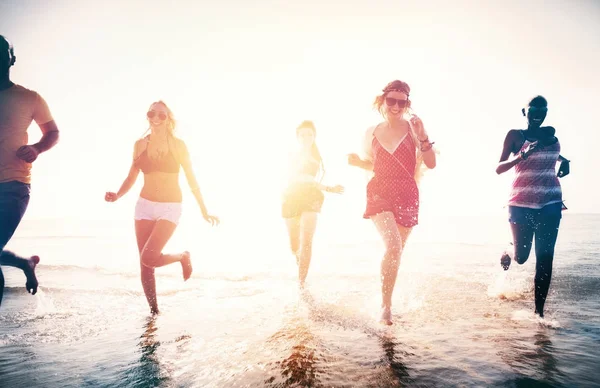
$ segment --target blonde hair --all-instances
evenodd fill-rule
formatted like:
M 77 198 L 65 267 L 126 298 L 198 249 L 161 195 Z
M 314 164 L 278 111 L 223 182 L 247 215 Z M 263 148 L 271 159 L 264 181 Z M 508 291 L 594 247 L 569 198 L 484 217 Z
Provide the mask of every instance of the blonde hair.
M 174 146 L 171 143 L 170 137 L 172 140 L 176 140 L 175 135 L 176 121 L 173 113 L 164 101 L 159 100 L 150 104 L 149 111 L 155 104 L 161 104 L 165 109 L 167 113 L 167 138 L 166 136 L 167 147 L 173 154 L 178 161 L 181 162 L 181 157 L 180 152 L 177 146 L 177 141 Z M 151 127 L 148 127 L 142 136 L 142 139 L 145 138 L 147 133 L 151 131 Z
M 168 134 L 174 137 L 175 133 L 176 123 L 173 112 L 171 110 L 163 100 L 159 100 L 155 102 L 154 102 L 150 105 L 149 110 L 155 105 L 159 104 L 163 106 L 165 109 L 167 113 L 167 128 Z M 150 130 L 150 126 L 144 133 L 142 136 L 143 138 Z

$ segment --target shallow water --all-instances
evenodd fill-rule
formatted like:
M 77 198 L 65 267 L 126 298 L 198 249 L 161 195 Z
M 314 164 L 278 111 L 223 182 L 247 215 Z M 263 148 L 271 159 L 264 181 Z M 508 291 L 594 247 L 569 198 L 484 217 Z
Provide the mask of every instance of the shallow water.
M 184 284 L 178 266 L 157 270 L 161 315 L 151 318 L 139 283 L 132 231 L 99 223 L 63 230 L 51 229 L 43 222 L 30 221 L 21 228 L 10 248 L 23 253 L 44 252 L 38 274 L 43 288 L 34 298 L 25 292 L 23 276 L 19 271 L 3 267 L 8 285 L 0 314 L 0 387 L 84 387 L 88 386 L 135 387 L 274 387 L 297 386 L 332 387 L 456 386 L 598 386 L 600 382 L 600 272 L 596 260 L 600 253 L 600 241 L 595 232 L 600 224 L 600 216 L 565 215 L 557 247 L 554 275 L 544 321 L 533 316 L 533 276 L 535 257 L 522 266 L 514 265 L 505 273 L 497 263 L 507 235 L 497 218 L 469 220 L 449 218 L 422 225 L 409 242 L 403 258 L 394 297 L 394 325 L 386 328 L 377 323 L 379 299 L 378 261 L 383 249 L 374 236 L 342 242 L 326 233 L 318 234 L 306 293 L 296 287 L 295 264 L 282 243 L 271 243 L 268 249 L 250 237 L 241 246 L 222 247 L 216 231 L 207 232 L 214 245 L 204 243 L 204 251 L 192 242 L 195 268 L 194 277 Z M 189 235 L 175 237 L 171 249 L 191 240 Z M 465 237 L 461 239 L 450 226 L 460 224 Z M 272 240 L 281 241 L 279 233 Z

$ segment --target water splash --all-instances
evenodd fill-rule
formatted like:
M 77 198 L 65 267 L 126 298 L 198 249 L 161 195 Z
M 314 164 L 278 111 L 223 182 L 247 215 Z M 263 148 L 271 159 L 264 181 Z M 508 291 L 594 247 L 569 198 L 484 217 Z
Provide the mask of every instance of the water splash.
M 538 324 L 544 327 L 554 329 L 558 329 L 562 327 L 558 320 L 546 317 L 542 318 L 538 315 L 531 311 L 527 310 L 518 310 L 513 312 L 511 319 L 514 321 L 528 322 Z
M 531 280 L 526 273 L 517 271 L 510 272 L 508 271 L 502 271 L 492 278 L 492 282 L 488 287 L 487 294 L 489 297 L 509 300 L 520 300 L 528 297 L 531 292 L 532 288 Z
M 38 317 L 43 317 L 50 314 L 55 313 L 58 311 L 54 304 L 53 299 L 47 294 L 43 291 L 42 287 L 38 287 L 38 290 L 35 296 L 37 304 L 34 314 Z

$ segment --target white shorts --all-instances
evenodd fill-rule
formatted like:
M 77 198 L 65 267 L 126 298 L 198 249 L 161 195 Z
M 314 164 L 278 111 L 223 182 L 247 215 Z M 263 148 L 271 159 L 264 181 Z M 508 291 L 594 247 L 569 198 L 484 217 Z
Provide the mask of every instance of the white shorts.
M 178 225 L 182 212 L 182 202 L 153 202 L 140 197 L 137 202 L 135 208 L 135 214 L 134 216 L 135 220 L 150 220 L 154 221 L 161 220 L 166 220 Z

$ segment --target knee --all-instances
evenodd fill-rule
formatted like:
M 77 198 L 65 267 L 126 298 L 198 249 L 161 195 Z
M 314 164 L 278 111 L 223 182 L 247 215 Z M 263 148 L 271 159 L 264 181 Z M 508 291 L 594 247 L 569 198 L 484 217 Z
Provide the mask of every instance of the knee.
M 306 240 L 302 242 L 301 247 L 300 246 L 301 251 L 311 251 L 312 249 L 312 240 L 308 239 L 306 239 Z
M 514 253 L 515 256 L 514 259 L 517 263 L 522 265 L 523 264 L 527 261 L 530 254 L 531 248 L 530 246 L 525 246 L 521 247 L 516 247 Z
M 4 250 L 0 253 L 0 257 L 5 258 L 15 258 L 17 257 L 12 251 Z
M 141 260 L 142 267 L 150 267 L 150 269 L 152 269 L 157 266 L 161 255 L 161 254 L 162 253 L 147 249 L 144 249 L 141 255 L 140 261 Z
M 525 256 L 517 255 L 515 257 L 515 261 L 519 264 L 521 265 L 525 263 L 527 261 L 528 257 L 529 256 Z
M 398 241 L 393 241 L 395 242 L 390 242 L 386 245 L 386 249 L 385 256 L 386 260 L 390 260 L 399 263 L 400 257 L 402 253 L 402 244 Z

